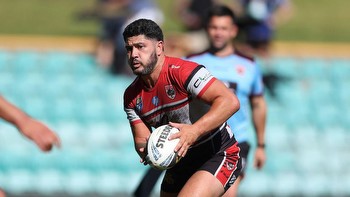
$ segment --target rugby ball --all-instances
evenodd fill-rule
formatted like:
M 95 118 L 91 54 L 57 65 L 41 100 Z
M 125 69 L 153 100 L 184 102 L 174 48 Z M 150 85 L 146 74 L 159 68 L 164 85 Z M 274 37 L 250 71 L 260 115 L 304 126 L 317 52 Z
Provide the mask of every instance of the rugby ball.
M 165 170 L 170 168 L 174 166 L 180 159 L 180 157 L 174 151 L 174 150 L 180 139 L 167 140 L 173 134 L 178 132 L 180 131 L 176 128 L 169 125 L 162 125 L 154 130 L 151 134 L 149 138 L 147 146 L 148 156 L 148 161 L 151 166 L 157 169 L 161 170 Z

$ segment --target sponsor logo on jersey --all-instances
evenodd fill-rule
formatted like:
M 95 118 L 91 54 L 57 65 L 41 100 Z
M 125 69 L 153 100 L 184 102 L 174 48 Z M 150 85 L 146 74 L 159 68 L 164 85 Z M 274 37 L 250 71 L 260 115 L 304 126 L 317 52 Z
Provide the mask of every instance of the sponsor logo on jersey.
M 155 95 L 152 99 L 152 101 L 153 105 L 158 106 L 159 102 L 159 98 L 156 96 Z
M 194 83 L 194 87 L 197 88 L 199 87 L 202 82 L 207 80 L 210 76 L 211 78 L 211 74 L 210 73 L 206 73 L 203 77 L 198 77 L 196 81 Z
M 139 111 L 141 111 L 143 106 L 142 99 L 143 98 L 139 97 L 136 99 L 136 107 L 137 111 L 141 112 Z
M 173 86 L 171 85 L 167 85 L 166 84 L 165 89 L 167 95 L 170 99 L 174 99 L 176 95 L 176 93 Z
M 171 64 L 170 68 L 175 69 L 181 68 L 179 67 L 181 66 L 172 65 Z

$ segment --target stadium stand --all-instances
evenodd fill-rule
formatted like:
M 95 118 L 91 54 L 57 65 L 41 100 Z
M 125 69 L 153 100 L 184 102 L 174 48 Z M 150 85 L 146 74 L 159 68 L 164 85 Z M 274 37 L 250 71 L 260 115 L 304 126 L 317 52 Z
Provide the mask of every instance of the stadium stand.
M 0 50 L 0 93 L 33 116 L 44 121 L 60 135 L 62 142 L 62 148 L 44 155 L 30 142 L 21 137 L 15 128 L 1 121 L 0 126 L 0 186 L 11 196 L 130 196 L 146 168 L 139 163 L 139 159 L 133 147 L 130 130 L 123 110 L 122 95 L 125 88 L 133 79 L 125 76 L 112 76 L 97 66 L 92 55 L 77 52 L 20 50 L 12 51 Z M 269 62 L 261 62 L 264 73 L 273 72 L 288 78 L 276 86 L 277 98 L 267 93 L 267 100 L 269 105 L 266 143 L 268 160 L 264 170 L 258 172 L 250 164 L 247 172 L 251 175 L 246 177 L 239 192 L 241 196 L 350 196 L 350 160 L 348 156 L 350 132 L 350 59 L 275 57 Z

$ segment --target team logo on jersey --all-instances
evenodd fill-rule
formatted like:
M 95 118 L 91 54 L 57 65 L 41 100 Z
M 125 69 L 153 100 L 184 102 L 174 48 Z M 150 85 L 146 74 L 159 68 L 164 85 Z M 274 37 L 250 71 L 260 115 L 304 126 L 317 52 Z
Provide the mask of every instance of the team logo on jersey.
M 233 170 L 234 166 L 235 165 L 229 162 L 227 162 L 226 166 L 228 170 L 231 170 L 229 171 Z
M 165 89 L 167 95 L 170 99 L 174 99 L 176 95 L 176 93 L 173 86 L 171 85 L 167 85 L 166 84 Z
M 136 109 L 140 112 L 141 111 L 143 106 L 142 99 L 143 98 L 139 97 L 136 99 Z
M 152 101 L 153 105 L 158 106 L 159 102 L 159 98 L 156 96 L 155 95 L 152 99 Z
M 240 65 L 238 65 L 236 69 L 236 71 L 239 75 L 243 75 L 245 72 L 245 67 Z

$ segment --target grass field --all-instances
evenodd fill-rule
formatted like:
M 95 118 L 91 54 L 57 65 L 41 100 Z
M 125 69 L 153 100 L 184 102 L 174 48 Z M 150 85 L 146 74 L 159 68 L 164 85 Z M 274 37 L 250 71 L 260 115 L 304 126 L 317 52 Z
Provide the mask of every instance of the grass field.
M 58 1 L 48 0 L 0 0 L 0 18 L 1 16 L 0 34 L 27 34 L 31 35 L 86 36 L 95 36 L 98 32 L 99 28 L 99 24 L 97 20 L 79 20 L 76 15 L 81 11 L 93 7 L 95 0 L 62 0 Z M 311 41 L 334 42 L 350 42 L 350 25 L 347 24 L 350 19 L 350 14 L 347 13 L 350 6 L 350 1 L 346 0 L 292 0 L 294 7 L 293 17 L 286 23 L 280 25 L 277 30 L 276 40 L 297 41 Z M 181 31 L 181 25 L 173 12 L 172 0 L 157 0 L 166 15 L 166 21 L 164 25 L 165 32 L 176 32 Z

